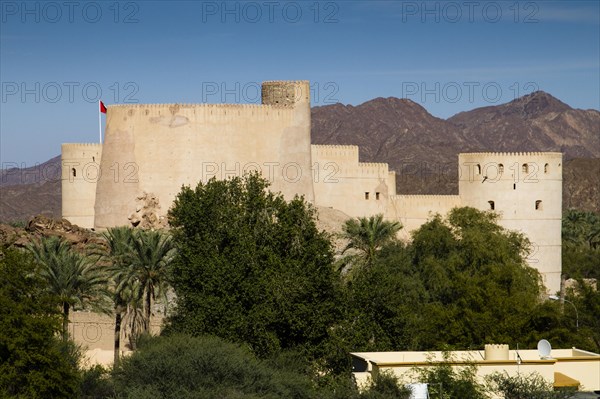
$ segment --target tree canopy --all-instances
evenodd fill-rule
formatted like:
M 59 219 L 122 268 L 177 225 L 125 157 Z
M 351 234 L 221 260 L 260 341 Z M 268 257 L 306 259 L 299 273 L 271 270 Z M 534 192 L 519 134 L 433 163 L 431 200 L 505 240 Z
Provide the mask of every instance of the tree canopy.
M 317 229 L 314 218 L 314 209 L 301 198 L 297 197 L 288 202 L 280 195 L 268 191 L 268 182 L 257 175 L 253 174 L 224 181 L 213 179 L 206 183 L 199 183 L 196 188 L 184 187 L 177 197 L 169 213 L 169 218 L 178 252 L 172 271 L 172 284 L 177 296 L 176 314 L 172 319 L 171 329 L 196 335 L 213 334 L 235 342 L 244 342 L 258 355 L 267 356 L 283 349 L 300 347 L 311 352 L 317 351 L 328 335 L 328 329 L 336 315 L 339 304 L 337 297 L 338 279 L 332 267 L 333 255 L 331 243 L 328 236 Z
M 61 299 L 48 292 L 44 279 L 39 276 L 38 271 L 31 257 L 16 250 L 0 248 L 0 397 L 47 398 L 71 398 L 76 396 L 79 380 L 77 365 L 73 363 L 68 344 L 60 341 L 56 336 L 61 330 L 61 316 L 60 307 Z
M 497 224 L 495 215 L 470 208 L 456 208 L 444 219 L 438 214 L 414 232 L 412 242 L 407 244 L 397 243 L 383 247 L 371 267 L 362 269 L 347 288 L 345 317 L 334 332 L 339 345 L 349 351 L 408 350 L 437 350 L 449 347 L 460 348 L 476 348 L 490 342 L 525 343 L 524 327 L 530 324 L 531 318 L 540 304 L 540 275 L 524 261 L 528 246 L 527 240 L 519 234 L 505 230 Z

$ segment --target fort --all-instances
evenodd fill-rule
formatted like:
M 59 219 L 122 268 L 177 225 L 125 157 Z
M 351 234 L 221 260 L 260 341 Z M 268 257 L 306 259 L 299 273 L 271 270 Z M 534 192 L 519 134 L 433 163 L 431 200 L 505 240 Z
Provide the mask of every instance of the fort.
M 271 81 L 262 83 L 262 105 L 216 104 L 133 104 L 108 106 L 104 144 L 62 144 L 62 214 L 68 221 L 83 227 L 101 229 L 137 223 L 136 212 L 140 211 L 139 199 L 150 194 L 159 204 L 157 217 L 163 219 L 182 185 L 194 185 L 214 177 L 222 179 L 256 170 L 270 180 L 274 191 L 280 191 L 288 200 L 299 194 L 315 205 L 337 209 L 352 217 L 362 217 L 381 213 L 389 220 L 400 221 L 404 226 L 400 234 L 405 238 L 435 213 L 445 214 L 454 207 L 465 206 L 498 212 L 501 226 L 524 233 L 534 246 L 527 262 L 540 271 L 547 291 L 553 293 L 561 288 L 562 153 L 467 153 L 459 155 L 459 195 L 397 195 L 396 176 L 386 163 L 364 163 L 359 160 L 358 146 L 348 145 L 311 145 L 310 89 L 308 81 Z

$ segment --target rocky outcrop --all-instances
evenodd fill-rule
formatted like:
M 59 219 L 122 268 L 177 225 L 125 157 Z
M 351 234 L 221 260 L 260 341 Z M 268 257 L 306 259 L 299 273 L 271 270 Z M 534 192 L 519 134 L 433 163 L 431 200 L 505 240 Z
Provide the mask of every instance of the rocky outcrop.
M 26 247 L 30 243 L 42 237 L 61 237 L 70 243 L 77 249 L 84 250 L 86 247 L 103 245 L 104 241 L 98 234 L 90 230 L 82 228 L 72 224 L 65 219 L 54 219 L 42 215 L 38 215 L 28 221 L 28 223 L 23 227 L 12 225 L 0 224 L 0 246 Z
M 164 229 L 168 227 L 167 219 L 163 216 L 160 216 L 161 212 L 161 208 L 158 197 L 151 193 L 142 192 L 144 193 L 136 198 L 136 211 L 132 214 L 128 218 L 132 226 L 146 230 L 150 229 L 154 230 L 159 229 Z

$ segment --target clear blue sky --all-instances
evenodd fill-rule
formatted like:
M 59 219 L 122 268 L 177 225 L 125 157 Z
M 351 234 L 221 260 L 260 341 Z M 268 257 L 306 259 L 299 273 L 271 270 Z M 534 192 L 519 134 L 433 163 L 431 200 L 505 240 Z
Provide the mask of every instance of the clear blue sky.
M 0 117 L 0 160 L 5 167 L 17 163 L 32 166 L 60 153 L 61 142 L 94 142 L 98 140 L 98 89 L 105 104 L 133 102 L 147 103 L 258 102 L 257 88 L 262 80 L 311 80 L 313 87 L 313 106 L 337 102 L 356 105 L 376 97 L 405 97 L 420 103 L 433 115 L 443 118 L 472 108 L 503 103 L 537 89 L 545 91 L 576 108 L 600 109 L 600 1 L 290 1 L 115 1 L 29 2 L 1 0 L 0 77 L 2 85 Z

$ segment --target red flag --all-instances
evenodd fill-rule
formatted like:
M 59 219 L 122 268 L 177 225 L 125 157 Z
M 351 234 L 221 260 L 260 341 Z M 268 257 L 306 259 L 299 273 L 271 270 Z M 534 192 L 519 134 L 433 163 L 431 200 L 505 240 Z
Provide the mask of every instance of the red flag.
M 101 113 L 105 113 L 105 114 L 107 113 L 107 109 L 103 102 L 102 101 L 98 102 L 100 103 L 100 111 Z

